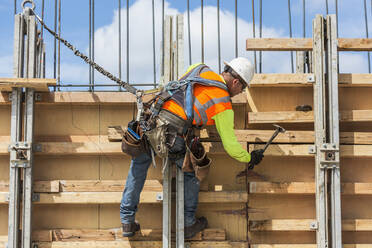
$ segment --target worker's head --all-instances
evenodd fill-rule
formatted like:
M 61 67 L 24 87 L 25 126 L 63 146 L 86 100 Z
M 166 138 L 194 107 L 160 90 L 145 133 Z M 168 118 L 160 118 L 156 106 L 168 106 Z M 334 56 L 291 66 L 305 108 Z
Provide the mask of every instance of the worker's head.
M 222 74 L 227 85 L 231 96 L 232 97 L 242 92 L 246 88 L 253 77 L 254 71 L 254 67 L 252 63 L 247 59 L 242 57 L 239 57 L 234 59 L 229 62 L 224 62 L 225 66 L 224 70 Z

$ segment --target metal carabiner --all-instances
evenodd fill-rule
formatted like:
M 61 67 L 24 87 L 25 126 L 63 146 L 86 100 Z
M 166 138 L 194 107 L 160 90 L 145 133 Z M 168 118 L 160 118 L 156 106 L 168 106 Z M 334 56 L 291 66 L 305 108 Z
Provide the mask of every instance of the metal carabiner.
M 24 0 L 21 5 L 22 5 L 22 9 L 25 10 L 26 9 L 25 4 L 30 3 L 32 5 L 31 8 L 34 12 L 35 8 L 35 3 L 31 0 Z M 29 8 L 28 6 L 27 8 Z

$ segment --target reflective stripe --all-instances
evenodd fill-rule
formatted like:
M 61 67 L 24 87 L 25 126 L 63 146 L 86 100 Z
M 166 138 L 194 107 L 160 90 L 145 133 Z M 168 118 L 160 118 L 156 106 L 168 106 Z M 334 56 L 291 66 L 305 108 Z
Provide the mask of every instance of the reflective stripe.
M 195 106 L 198 110 L 200 114 L 203 124 L 204 126 L 208 122 L 208 118 L 203 105 L 201 105 L 201 104 L 197 98 L 195 98 L 194 104 Z
M 224 96 L 226 97 L 216 98 L 212 99 L 207 102 L 203 105 L 199 104 L 201 103 L 195 99 L 195 105 L 197 108 L 202 118 L 203 122 L 203 126 L 207 125 L 208 120 L 207 113 L 206 113 L 209 108 L 217 104 L 222 103 L 226 103 L 230 102 L 230 96 Z
M 195 123 L 194 124 L 198 126 L 201 126 L 202 125 L 202 121 L 199 116 L 198 111 L 195 111 L 194 109 L 194 121 Z

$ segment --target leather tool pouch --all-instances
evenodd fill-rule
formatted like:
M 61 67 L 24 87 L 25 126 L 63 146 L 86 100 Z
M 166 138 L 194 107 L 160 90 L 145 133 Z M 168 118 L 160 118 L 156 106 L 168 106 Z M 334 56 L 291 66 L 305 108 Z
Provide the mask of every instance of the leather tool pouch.
M 138 156 L 143 153 L 148 152 L 148 147 L 146 138 L 141 131 L 139 125 L 133 121 L 131 121 L 128 125 L 128 126 L 129 127 L 124 130 L 124 133 L 122 139 L 122 145 L 121 147 L 123 152 L 133 157 L 134 158 Z M 134 132 L 127 129 L 129 128 L 133 131 L 134 129 L 136 134 L 132 133 Z
M 167 140 L 167 135 L 168 123 L 165 121 L 157 117 L 156 122 L 156 126 L 152 129 L 146 132 L 145 134 L 150 144 L 154 151 L 159 157 L 163 158 L 167 157 L 168 153 Z

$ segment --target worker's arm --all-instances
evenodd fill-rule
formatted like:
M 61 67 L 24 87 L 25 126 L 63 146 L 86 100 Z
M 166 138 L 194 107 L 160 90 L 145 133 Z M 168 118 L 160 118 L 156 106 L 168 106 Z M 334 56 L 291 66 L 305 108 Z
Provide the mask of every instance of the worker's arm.
M 249 153 L 245 150 L 237 140 L 234 131 L 234 113 L 232 109 L 228 109 L 212 117 L 215 122 L 216 127 L 219 134 L 221 138 L 225 151 L 233 158 L 241 162 L 246 163 L 250 161 L 251 157 Z

